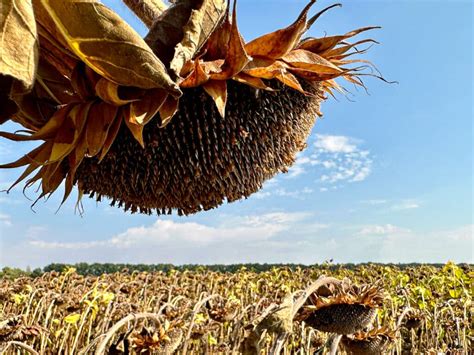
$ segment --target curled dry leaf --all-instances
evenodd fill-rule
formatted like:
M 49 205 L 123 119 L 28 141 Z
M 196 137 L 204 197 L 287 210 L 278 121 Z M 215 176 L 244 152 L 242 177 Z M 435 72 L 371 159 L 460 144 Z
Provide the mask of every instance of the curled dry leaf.
M 0 46 L 0 124 L 4 122 L 12 116 L 19 109 L 11 97 L 29 92 L 33 87 L 38 59 L 38 48 L 36 26 L 31 0 L 2 0 L 2 5 L 0 9 L 0 35 L 1 39 Z
M 146 37 L 145 40 L 156 55 L 168 66 L 172 69 L 176 76 L 179 76 L 181 69 L 187 61 L 191 59 L 197 54 L 220 23 L 225 15 L 227 7 L 227 0 L 182 0 L 169 7 L 159 18 L 155 23 Z
M 61 35 L 68 45 L 71 51 L 75 53 L 80 59 L 101 76 L 119 85 L 130 86 L 147 89 L 162 87 L 174 94 L 178 95 L 180 91 L 175 82 L 171 80 L 162 62 L 158 59 L 140 36 L 124 21 L 114 12 L 95 0 L 84 1 L 74 0 L 70 1 L 56 0 L 41 0 L 40 2 L 56 26 Z
M 307 31 L 307 14 L 316 1 L 317 0 L 311 0 L 309 4 L 305 7 L 296 21 L 288 27 L 260 37 L 247 44 L 245 48 L 247 52 L 250 56 L 271 58 L 273 59 L 277 59 L 282 57 L 288 53 L 297 45 L 300 40 L 302 35 Z

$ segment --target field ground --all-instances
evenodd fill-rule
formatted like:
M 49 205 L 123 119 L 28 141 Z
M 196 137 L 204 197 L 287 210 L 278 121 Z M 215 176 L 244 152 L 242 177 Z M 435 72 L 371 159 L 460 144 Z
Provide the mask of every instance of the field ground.
M 202 267 L 192 271 L 174 270 L 150 272 L 125 270 L 99 276 L 82 276 L 73 268 L 48 272 L 36 277 L 1 277 L 0 282 L 0 353 L 9 354 L 168 354 L 269 353 L 299 354 L 328 353 L 339 338 L 335 333 L 356 333 L 341 337 L 338 353 L 433 354 L 469 354 L 473 342 L 472 312 L 473 270 L 471 266 L 449 263 L 440 267 L 424 265 L 402 268 L 396 266 L 364 265 L 348 268 L 324 265 L 307 268 L 275 267 L 263 272 L 256 272 L 244 267 L 233 273 L 215 272 Z M 323 279 L 322 275 L 343 280 Z

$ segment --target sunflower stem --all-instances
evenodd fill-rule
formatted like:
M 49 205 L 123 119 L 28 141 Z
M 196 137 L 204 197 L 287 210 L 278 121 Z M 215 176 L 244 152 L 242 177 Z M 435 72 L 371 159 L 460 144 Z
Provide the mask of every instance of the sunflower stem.
M 330 350 L 329 355 L 336 355 L 337 353 L 337 348 L 338 350 L 339 343 L 342 337 L 342 335 L 335 335 L 332 340 L 331 346 Z
M 162 0 L 122 0 L 148 28 L 151 28 L 154 22 L 155 22 L 162 12 L 166 10 L 167 6 Z

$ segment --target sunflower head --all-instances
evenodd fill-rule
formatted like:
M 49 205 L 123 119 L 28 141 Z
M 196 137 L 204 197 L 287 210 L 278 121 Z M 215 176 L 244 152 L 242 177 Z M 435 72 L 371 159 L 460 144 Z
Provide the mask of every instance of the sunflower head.
M 376 355 L 385 353 L 394 342 L 396 338 L 395 336 L 395 332 L 386 327 L 383 327 L 378 329 L 374 329 L 368 332 L 358 332 L 352 335 L 346 335 L 341 339 L 341 343 L 346 352 L 351 355 Z
M 311 327 L 321 331 L 339 334 L 351 334 L 369 327 L 372 323 L 376 315 L 377 308 L 382 305 L 384 294 L 383 290 L 377 285 L 365 285 L 359 286 L 351 284 L 347 279 L 341 283 L 323 287 L 310 296 L 309 300 L 296 317 L 297 320 L 303 321 Z
M 0 82 L 0 101 L 9 101 L 0 108 L 0 123 L 8 116 L 26 129 L 20 133 L 0 132 L 0 136 L 16 141 L 40 141 L 39 147 L 15 162 L 0 166 L 6 168 L 27 167 L 12 187 L 37 172 L 25 182 L 27 187 L 41 183 L 40 197 L 48 197 L 65 182 L 64 202 L 77 185 L 80 199 L 84 194 L 97 198 L 108 197 L 112 203 L 132 212 L 189 214 L 247 197 L 261 188 L 264 181 L 289 168 L 295 160 L 295 155 L 305 147 L 307 138 L 320 112 L 320 102 L 335 91 L 346 92 L 335 80 L 341 77 L 352 85 L 365 86 L 361 78 L 365 75 L 378 76 L 364 70 L 373 65 L 369 62 L 351 57 L 366 52 L 361 46 L 376 42 L 369 38 L 350 43 L 348 39 L 376 27 L 364 27 L 341 35 L 303 38 L 305 34 L 322 14 L 337 5 L 331 6 L 310 17 L 315 0 L 311 0 L 294 22 L 287 27 L 245 42 L 239 32 L 236 1 L 231 9 L 226 0 L 175 1 L 158 17 L 144 40 L 115 13 L 96 0 L 85 2 L 36 2 L 21 9 L 30 16 L 15 16 L 28 19 L 36 32 L 28 33 L 30 46 L 23 47 L 24 57 L 20 63 L 30 75 L 16 77 L 12 73 L 0 71 L 0 79 L 9 74 L 14 80 Z M 0 33 L 8 40 L 15 33 Z M 12 51 L 12 62 L 19 55 Z

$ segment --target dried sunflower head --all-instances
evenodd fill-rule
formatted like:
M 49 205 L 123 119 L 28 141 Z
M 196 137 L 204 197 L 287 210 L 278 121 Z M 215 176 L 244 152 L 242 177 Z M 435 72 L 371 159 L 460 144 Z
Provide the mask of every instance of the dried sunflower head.
M 80 197 L 86 194 L 99 200 L 106 196 L 116 205 L 132 212 L 189 214 L 247 197 L 261 188 L 264 181 L 292 166 L 297 152 L 301 151 L 320 111 L 319 104 L 329 94 L 343 90 L 334 80 L 342 77 L 352 84 L 363 86 L 361 71 L 371 65 L 367 61 L 347 58 L 364 52 L 355 46 L 375 41 L 368 39 L 349 44 L 346 40 L 375 27 L 362 28 L 342 35 L 303 39 L 304 34 L 329 7 L 308 19 L 308 14 L 315 2 L 311 0 L 294 22 L 286 28 L 264 35 L 245 44 L 238 29 L 236 2 L 231 13 L 226 0 L 175 1 L 155 22 L 144 40 L 116 14 L 98 1 L 84 2 L 37 2 L 19 9 L 30 15 L 31 26 L 36 28 L 30 46 L 25 48 L 24 57 L 40 59 L 21 62 L 27 72 L 37 72 L 35 77 L 15 75 L 0 67 L 0 80 L 5 74 L 14 77 L 13 83 L 1 81 L 0 101 L 9 93 L 8 105 L 0 108 L 0 118 L 7 116 L 24 126 L 26 131 L 19 133 L 0 132 L 0 136 L 16 141 L 39 141 L 44 143 L 17 161 L 0 167 L 7 168 L 27 167 L 12 187 L 36 172 L 26 183 L 27 188 L 40 181 L 42 190 L 39 198 L 49 196 L 65 181 L 64 202 L 77 185 Z M 8 29 L 2 29 L 4 38 L 14 38 Z
M 147 352 L 156 352 L 162 354 L 170 354 L 174 353 L 181 343 L 183 335 L 183 330 L 179 328 L 171 327 L 168 323 L 158 329 L 144 327 L 139 331 L 135 331 L 130 335 L 128 340 L 131 347 L 138 353 Z
M 361 332 L 348 336 L 342 336 L 341 343 L 347 353 L 351 355 L 377 355 L 385 353 L 393 343 L 395 340 L 395 332 L 386 327 L 383 327 L 378 329 L 374 329 L 368 332 Z
M 296 317 L 296 320 L 304 321 L 311 327 L 321 331 L 330 332 L 340 334 L 352 334 L 368 327 L 373 321 L 376 315 L 376 309 L 382 305 L 384 295 L 383 291 L 378 285 L 365 285 L 359 286 L 351 284 L 348 280 L 346 280 L 338 285 L 325 286 L 310 296 L 309 300 Z

